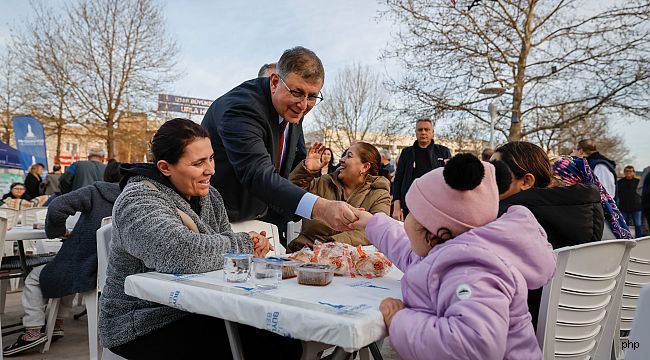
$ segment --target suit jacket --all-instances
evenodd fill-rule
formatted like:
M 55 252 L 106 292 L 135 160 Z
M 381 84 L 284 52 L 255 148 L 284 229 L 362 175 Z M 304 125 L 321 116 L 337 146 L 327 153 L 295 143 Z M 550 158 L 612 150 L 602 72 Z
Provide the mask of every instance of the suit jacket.
M 275 171 L 279 148 L 279 116 L 271 101 L 269 78 L 257 78 L 243 83 L 233 89 L 213 102 L 203 118 L 202 125 L 210 133 L 215 159 L 215 174 L 211 179 L 211 183 L 222 195 L 230 222 L 262 218 L 271 207 L 277 213 L 286 217 L 293 215 L 305 191 L 294 185 L 286 179 L 296 163 L 304 158 L 304 141 L 301 150 L 299 145 L 302 134 L 302 124 L 289 124 L 288 136 L 285 140 L 286 146 L 283 162 L 278 175 Z

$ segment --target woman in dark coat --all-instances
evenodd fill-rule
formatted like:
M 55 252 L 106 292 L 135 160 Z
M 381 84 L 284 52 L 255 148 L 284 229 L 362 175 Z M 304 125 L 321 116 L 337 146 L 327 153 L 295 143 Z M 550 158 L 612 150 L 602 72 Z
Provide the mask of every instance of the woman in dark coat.
M 547 234 L 548 240 L 552 245 L 554 249 L 602 240 L 604 222 L 604 215 L 600 200 L 600 195 L 596 187 L 582 184 L 578 184 L 571 186 L 563 186 L 554 179 L 549 158 L 544 150 L 538 146 L 527 142 L 510 142 L 496 149 L 491 160 L 502 160 L 507 164 L 513 174 L 511 186 L 508 191 L 500 195 L 499 214 L 504 214 L 511 205 L 522 205 L 529 209 L 534 215 Z M 534 327 L 536 327 L 542 289 L 529 290 L 528 303 Z
M 41 176 L 44 169 L 44 165 L 39 163 L 33 164 L 30 168 L 25 180 L 26 193 L 32 198 L 37 198 L 40 194 L 40 185 L 42 181 Z

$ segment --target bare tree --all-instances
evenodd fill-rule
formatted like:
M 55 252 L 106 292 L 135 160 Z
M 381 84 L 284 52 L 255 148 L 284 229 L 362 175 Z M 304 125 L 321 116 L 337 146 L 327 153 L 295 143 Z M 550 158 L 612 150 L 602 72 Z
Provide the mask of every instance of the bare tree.
M 388 98 L 379 75 L 371 71 L 369 67 L 358 64 L 354 64 L 346 67 L 338 73 L 331 86 L 327 87 L 324 91 L 325 100 L 316 107 L 314 114 L 314 126 L 327 146 L 333 147 L 338 151 L 346 148 L 355 141 L 376 141 L 379 134 L 388 137 L 399 132 L 401 124 L 394 123 L 389 116 L 390 111 Z
M 480 157 L 482 151 L 487 146 L 487 142 L 481 140 L 481 135 L 485 132 L 480 129 L 479 124 L 469 119 L 465 119 L 445 125 L 441 131 L 436 134 L 437 138 L 446 140 L 443 145 L 450 147 L 453 153 L 472 153 Z
M 22 59 L 22 65 L 19 72 L 21 79 L 22 85 L 26 93 L 26 105 L 34 116 L 42 120 L 46 132 L 56 135 L 55 161 L 58 165 L 61 154 L 62 138 L 66 124 L 74 121 L 76 115 L 85 116 L 70 110 L 72 90 L 67 79 L 72 71 L 70 53 L 61 50 L 65 45 L 65 39 L 61 36 L 66 33 L 65 23 L 58 21 L 57 14 L 54 10 L 47 8 L 40 3 L 33 3 L 32 7 L 34 18 L 23 33 L 19 34 L 13 39 L 12 44 Z
M 27 40 L 47 40 L 43 43 L 27 42 L 49 57 L 47 66 L 36 66 L 31 68 L 42 77 L 55 73 L 58 77 L 48 80 L 53 98 L 62 99 L 70 120 L 75 120 L 86 128 L 90 134 L 103 137 L 106 141 L 109 158 L 115 156 L 115 140 L 117 120 L 120 113 L 128 110 L 127 105 L 143 107 L 152 96 L 177 78 L 178 74 L 175 70 L 178 48 L 175 42 L 166 35 L 164 20 L 161 9 L 153 0 L 78 0 L 55 18 L 50 17 L 47 12 L 35 11 L 36 17 L 27 33 Z M 52 117 L 60 120 L 63 118 L 60 105 Z M 35 55 L 34 64 L 40 65 L 39 61 L 43 59 Z M 65 87 L 58 88 L 59 79 L 65 83 Z M 99 134 L 96 129 L 104 129 Z M 64 89 L 65 94 L 57 92 Z
M 17 71 L 20 67 L 17 54 L 10 49 L 8 49 L 0 58 L 0 135 L 1 140 L 9 145 L 12 133 L 12 116 L 21 110 L 25 102 L 25 97 L 22 91 L 17 74 Z
M 620 135 L 612 131 L 605 118 L 601 116 L 595 116 L 595 117 L 578 121 L 566 128 L 556 131 L 555 135 L 551 141 L 552 146 L 548 148 L 560 155 L 565 155 L 570 154 L 579 141 L 585 139 L 594 139 L 600 152 L 618 163 L 629 162 L 630 155 L 629 151 Z M 622 172 L 622 167 L 617 167 L 618 171 Z
M 393 88 L 404 94 L 407 107 L 414 111 L 434 111 L 448 119 L 459 118 L 459 112 L 469 114 L 478 121 L 488 125 L 487 103 L 494 100 L 494 96 L 480 95 L 478 89 L 492 88 L 493 92 L 508 90 L 500 100 L 509 108 L 515 120 L 497 123 L 497 129 L 511 140 L 517 140 L 538 132 L 566 127 L 575 122 L 602 114 L 644 118 L 649 114 L 648 90 L 650 83 L 650 66 L 646 59 L 650 57 L 650 3 L 646 0 L 619 0 L 594 11 L 591 2 L 584 0 L 541 1 L 537 0 L 505 0 L 485 1 L 469 10 L 467 6 L 455 6 L 449 1 L 432 2 L 427 0 L 386 0 L 386 8 L 381 15 L 401 25 L 394 42 L 383 54 L 383 58 L 402 62 L 406 70 L 405 77 L 391 81 Z M 568 106 L 575 110 L 569 116 L 561 110 Z

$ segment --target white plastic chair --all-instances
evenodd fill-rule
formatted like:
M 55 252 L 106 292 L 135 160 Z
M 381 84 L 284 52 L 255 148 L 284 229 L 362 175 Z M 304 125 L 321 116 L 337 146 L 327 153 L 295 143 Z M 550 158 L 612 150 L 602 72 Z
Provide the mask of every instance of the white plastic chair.
M 630 251 L 636 242 L 629 240 L 610 240 L 557 249 L 557 264 L 555 273 L 551 281 L 544 286 L 540 308 L 537 332 L 537 337 L 545 359 L 590 359 L 603 360 L 611 357 L 614 336 L 623 289 L 623 278 L 626 272 Z
M 254 231 L 258 233 L 262 231 L 266 231 L 267 238 L 271 237 L 270 242 L 273 246 L 275 250 L 268 253 L 267 256 L 271 256 L 282 255 L 286 254 L 286 249 L 281 245 L 279 237 L 279 232 L 277 226 L 273 224 L 257 220 L 250 220 L 241 222 L 231 223 L 232 230 L 235 232 L 245 232 Z
M 81 215 L 81 212 L 76 212 L 73 216 L 69 216 L 66 220 L 66 229 L 69 231 L 67 232 L 72 232 L 72 231 L 74 228 Z
M 22 222 L 20 223 L 24 226 L 31 226 L 35 223 L 44 223 L 46 218 L 47 212 L 47 207 L 35 207 L 33 208 L 27 208 L 21 210 L 21 216 Z
M 287 225 L 287 232 L 286 236 L 287 240 L 287 244 L 288 244 L 292 241 L 299 236 L 301 230 L 302 224 L 302 220 L 301 220 L 297 222 L 288 222 Z
M 7 229 L 9 229 L 16 226 L 20 216 L 20 211 L 12 208 L 4 207 L 0 207 L 0 217 L 3 217 L 7 219 Z
M 625 351 L 625 360 L 647 360 L 648 356 L 648 344 L 650 344 L 650 284 L 645 286 L 641 290 L 634 317 L 634 321 L 632 327 L 627 343 L 627 348 Z
M 99 293 L 105 284 L 108 252 L 111 238 L 112 224 L 108 224 L 99 228 L 96 233 L 98 263 L 97 280 L 98 286 L 94 289 L 82 294 L 83 300 L 86 303 L 88 326 L 89 351 L 91 360 L 96 360 L 98 355 L 97 351 L 98 343 L 97 329 L 98 315 L 98 299 Z M 48 316 L 46 330 L 48 336 L 48 340 L 43 348 L 43 352 L 48 351 L 50 345 L 60 299 L 51 299 L 48 308 Z
M 650 236 L 636 239 L 636 245 L 630 252 L 630 256 L 624 283 L 620 313 L 618 320 L 617 329 L 614 339 L 614 353 L 612 358 L 619 360 L 624 359 L 624 350 L 622 344 L 629 344 L 627 333 L 631 330 L 641 290 L 646 284 L 650 283 Z
M 109 218 L 104 218 L 101 223 L 108 222 L 110 223 L 103 225 L 97 231 L 97 256 L 98 254 L 97 289 L 98 293 L 101 292 L 106 282 L 108 262 L 108 258 L 110 251 L 110 247 L 113 225 L 109 222 Z M 123 360 L 123 358 L 113 353 L 107 348 L 102 348 L 102 360 Z M 88 315 L 89 323 L 89 339 L 92 337 L 95 343 L 95 350 L 97 345 L 97 314 L 95 312 L 93 333 L 91 335 L 90 322 L 90 314 Z
M 20 221 L 22 226 L 30 227 L 35 223 L 45 223 L 47 212 L 47 207 L 36 207 L 32 208 L 25 208 L 20 211 Z M 60 247 L 60 241 L 56 241 L 50 242 L 56 246 L 47 246 L 47 250 L 44 242 L 48 240 L 43 239 L 41 240 L 35 240 L 23 241 L 23 245 L 27 253 L 32 253 L 45 254 L 58 251 Z M 50 251 L 51 247 L 54 251 Z
M 112 222 L 112 217 L 110 216 L 106 217 L 104 217 L 101 222 L 101 226 L 108 225 L 106 224 L 111 224 Z

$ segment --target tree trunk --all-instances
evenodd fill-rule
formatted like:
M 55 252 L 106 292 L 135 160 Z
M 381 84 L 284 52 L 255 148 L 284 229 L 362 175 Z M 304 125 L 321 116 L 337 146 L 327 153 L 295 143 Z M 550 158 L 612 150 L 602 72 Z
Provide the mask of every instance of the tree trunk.
M 533 28 L 533 21 L 535 17 L 535 13 L 536 1 L 531 1 L 527 10 L 527 16 L 524 28 L 522 43 L 517 65 L 516 70 L 513 93 L 512 115 L 517 116 L 517 123 L 511 123 L 508 139 L 508 141 L 519 141 L 522 137 L 522 124 L 523 120 L 521 115 L 522 113 L 521 108 L 523 97 L 523 93 L 525 82 L 525 73 L 527 64 L 527 60 L 531 47 L 531 40 Z
M 114 140 L 115 133 L 114 124 L 114 120 L 115 112 L 111 111 L 108 116 L 106 120 L 107 132 L 106 144 L 107 148 L 108 159 L 111 159 L 115 157 Z
M 57 139 L 56 148 L 56 159 L 55 164 L 59 165 L 60 163 L 61 150 L 62 140 L 62 135 L 64 123 L 63 116 L 63 109 L 64 105 L 63 101 L 63 97 L 59 97 L 60 101 L 59 100 L 58 117 L 56 123 L 56 135 Z

